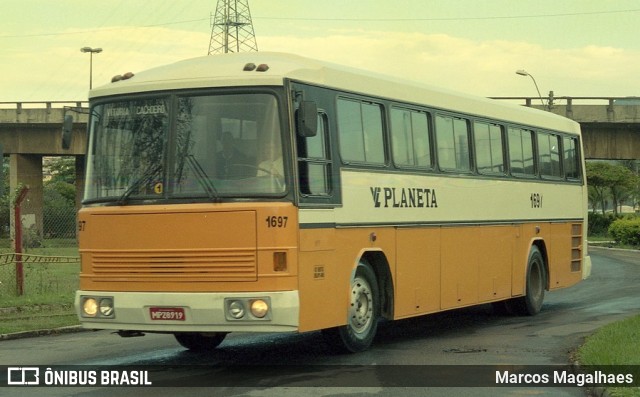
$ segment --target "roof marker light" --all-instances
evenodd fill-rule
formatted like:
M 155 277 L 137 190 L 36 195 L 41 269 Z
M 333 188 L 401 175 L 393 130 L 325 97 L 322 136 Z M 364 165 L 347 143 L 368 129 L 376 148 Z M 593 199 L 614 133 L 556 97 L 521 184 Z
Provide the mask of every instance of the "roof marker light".
M 257 67 L 256 71 L 261 72 L 266 72 L 269 68 L 270 67 L 266 64 L 261 64 Z
M 127 72 L 122 75 L 117 75 L 112 78 L 111 81 L 113 83 L 123 80 L 127 80 L 133 77 L 134 75 L 135 74 L 131 72 Z
M 248 63 L 244 65 L 243 71 L 252 71 L 256 69 L 256 65 L 253 63 Z

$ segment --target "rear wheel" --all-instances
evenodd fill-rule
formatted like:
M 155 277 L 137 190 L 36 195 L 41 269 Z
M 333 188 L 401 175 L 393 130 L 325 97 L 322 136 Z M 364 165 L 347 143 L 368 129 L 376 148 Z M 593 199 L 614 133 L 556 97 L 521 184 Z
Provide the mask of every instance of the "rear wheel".
M 175 333 L 174 336 L 178 343 L 189 350 L 197 352 L 200 351 L 209 351 L 214 349 L 220 345 L 226 337 L 227 333 L 221 332 L 217 332 L 215 333 Z
M 353 353 L 366 350 L 372 343 L 376 333 L 380 309 L 380 301 L 378 285 L 376 279 L 375 274 L 369 265 L 363 261 L 358 265 L 350 290 L 350 304 L 348 310 L 348 317 L 346 325 L 334 328 L 323 330 L 323 334 L 329 343 L 342 352 L 349 352 Z
M 528 264 L 526 284 L 526 293 L 524 297 L 516 298 L 513 302 L 513 308 L 517 314 L 524 315 L 535 315 L 539 313 L 542 307 L 545 293 L 547 275 L 545 269 L 544 259 L 539 249 L 534 245 L 530 251 Z

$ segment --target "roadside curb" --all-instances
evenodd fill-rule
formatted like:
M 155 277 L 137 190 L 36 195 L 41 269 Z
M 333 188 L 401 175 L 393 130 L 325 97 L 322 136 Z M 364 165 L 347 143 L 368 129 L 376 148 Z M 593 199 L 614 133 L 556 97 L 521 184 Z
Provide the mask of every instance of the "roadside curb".
M 594 387 L 590 387 L 589 389 L 590 393 L 588 394 L 589 396 L 598 397 L 611 397 L 610 393 L 608 391 L 605 387 L 600 386 L 596 386 Z M 575 374 L 576 373 L 581 373 L 581 366 L 579 362 L 575 360 L 572 364 L 572 366 Z
M 589 243 L 588 246 L 589 249 L 599 249 L 617 251 L 636 252 L 640 252 L 640 250 L 639 249 L 627 248 L 620 248 L 603 246 L 596 244 Z
M 18 339 L 51 335 L 55 335 L 88 331 L 89 329 L 82 328 L 82 325 L 75 325 L 73 326 L 69 326 L 50 329 L 44 329 L 18 332 L 6 334 L 0 334 L 0 341 Z

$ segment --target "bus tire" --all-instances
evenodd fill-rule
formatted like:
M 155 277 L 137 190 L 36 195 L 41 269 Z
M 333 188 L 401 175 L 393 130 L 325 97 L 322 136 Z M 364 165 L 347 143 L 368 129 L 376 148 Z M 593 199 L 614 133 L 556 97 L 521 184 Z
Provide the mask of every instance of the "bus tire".
M 174 336 L 180 345 L 194 352 L 209 351 L 213 350 L 221 344 L 228 333 L 222 332 L 216 332 L 214 333 L 175 333 Z
M 351 353 L 361 352 L 368 349 L 372 343 L 376 333 L 380 311 L 380 299 L 378 283 L 374 272 L 368 263 L 361 261 L 357 268 L 351 284 L 347 324 L 343 326 L 323 330 L 323 336 L 338 352 Z
M 546 275 L 544 259 L 539 249 L 535 245 L 530 250 L 527 269 L 526 288 L 526 292 L 524 296 L 514 300 L 514 308 L 516 313 L 520 315 L 525 315 L 532 316 L 538 314 L 542 307 L 545 293 L 546 283 Z

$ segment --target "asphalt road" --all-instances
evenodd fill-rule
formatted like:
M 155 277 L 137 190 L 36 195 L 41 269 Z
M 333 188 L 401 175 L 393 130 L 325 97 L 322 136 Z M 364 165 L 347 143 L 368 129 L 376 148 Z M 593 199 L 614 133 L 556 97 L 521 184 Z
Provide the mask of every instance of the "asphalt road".
M 533 385 L 510 388 L 436 387 L 429 379 L 445 379 L 444 385 L 469 385 L 478 374 L 464 365 L 483 365 L 490 373 L 494 365 L 530 366 L 563 365 L 570 363 L 570 353 L 581 344 L 586 336 L 605 324 L 640 313 L 640 252 L 599 249 L 592 249 L 593 271 L 589 279 L 571 288 L 547 293 L 542 313 L 534 317 L 514 317 L 495 314 L 490 305 L 453 311 L 409 320 L 381 323 L 376 340 L 369 351 L 353 355 L 333 354 L 318 332 L 302 334 L 231 334 L 215 352 L 200 355 L 186 351 L 169 335 L 150 335 L 134 338 L 121 338 L 106 331 L 89 332 L 0 341 L 0 365 L 17 366 L 81 365 L 88 369 L 115 365 L 138 369 L 161 365 L 160 369 L 152 371 L 153 382 L 167 386 L 128 388 L 98 387 L 55 388 L 0 387 L 0 395 L 21 396 L 171 396 L 175 395 L 212 396 L 407 396 L 439 395 L 446 396 L 510 396 L 531 395 L 554 396 L 585 396 L 589 390 L 579 387 L 540 387 Z M 220 387 L 210 388 L 172 386 L 203 385 L 213 383 Z M 246 364 L 259 364 L 259 370 L 249 370 Z

